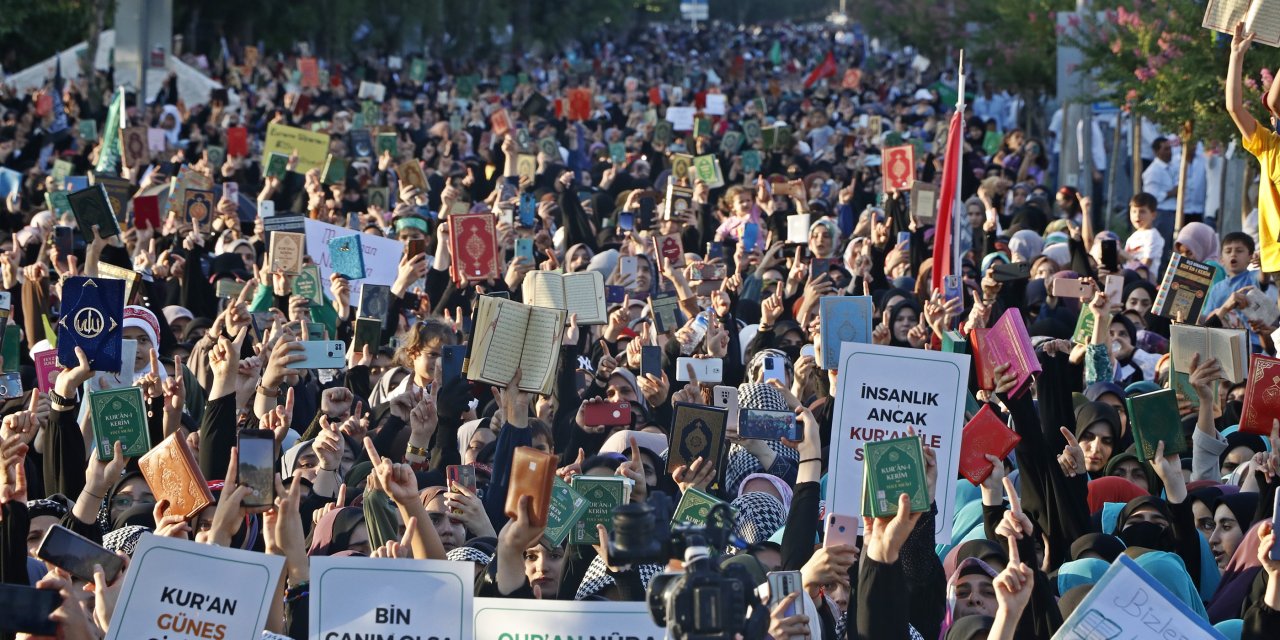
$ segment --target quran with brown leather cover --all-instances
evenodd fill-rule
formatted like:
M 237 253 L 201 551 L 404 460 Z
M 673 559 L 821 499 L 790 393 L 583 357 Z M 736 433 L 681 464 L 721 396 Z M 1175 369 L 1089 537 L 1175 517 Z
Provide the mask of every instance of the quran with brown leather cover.
M 185 439 L 178 433 L 173 433 L 139 459 L 138 465 L 157 501 L 167 500 L 169 504 L 168 514 L 177 514 L 188 518 L 213 503 L 213 496 L 194 456 Z

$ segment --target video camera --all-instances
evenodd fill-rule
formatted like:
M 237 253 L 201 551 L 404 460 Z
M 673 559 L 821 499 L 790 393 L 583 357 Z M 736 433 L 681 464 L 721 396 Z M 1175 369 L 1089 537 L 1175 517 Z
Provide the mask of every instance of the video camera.
M 665 495 L 657 494 L 648 503 L 620 505 L 613 512 L 613 535 L 608 546 L 610 563 L 617 566 L 642 563 L 665 563 L 670 559 L 683 559 L 684 574 L 666 573 L 654 577 L 648 586 L 647 601 L 653 621 L 667 628 L 668 636 L 676 640 L 732 640 L 738 633 L 748 640 L 764 637 L 768 622 L 768 612 L 755 595 L 753 581 L 744 568 L 735 566 L 721 570 L 718 557 L 734 538 L 735 523 L 732 510 L 725 503 L 714 506 L 708 515 L 706 525 L 682 524 L 671 525 L 671 503 Z

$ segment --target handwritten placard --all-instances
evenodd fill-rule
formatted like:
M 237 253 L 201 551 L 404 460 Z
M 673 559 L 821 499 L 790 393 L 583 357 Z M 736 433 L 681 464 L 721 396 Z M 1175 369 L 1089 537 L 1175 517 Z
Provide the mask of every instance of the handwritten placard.
M 329 151 L 329 135 L 275 123 L 269 124 L 263 147 L 262 165 L 266 167 L 272 152 L 288 156 L 296 151 L 298 155 L 298 163 L 294 170 L 299 173 L 304 173 L 313 168 L 322 168 Z
M 1225 636 L 1209 625 L 1207 621 L 1189 608 L 1129 557 L 1120 555 L 1053 636 L 1053 640 L 1070 640 L 1092 638 L 1176 638 L 1180 640 L 1225 640 Z

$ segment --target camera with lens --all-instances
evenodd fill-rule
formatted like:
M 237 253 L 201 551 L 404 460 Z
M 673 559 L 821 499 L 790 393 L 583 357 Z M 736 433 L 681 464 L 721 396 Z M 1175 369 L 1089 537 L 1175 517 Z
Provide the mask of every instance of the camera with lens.
M 749 640 L 764 637 L 769 613 L 754 595 L 754 585 L 747 571 L 738 565 L 721 570 L 719 556 L 734 538 L 734 519 L 732 511 L 726 504 L 718 504 L 709 511 L 705 526 L 686 523 L 671 525 L 671 502 L 665 495 L 657 494 L 646 504 L 628 504 L 617 507 L 613 515 L 614 533 L 608 546 L 610 563 L 616 566 L 643 563 L 665 563 L 670 559 L 684 560 L 684 573 L 664 573 L 654 577 L 648 585 L 647 602 L 654 622 L 667 628 L 668 637 L 679 640 L 729 640 L 740 634 Z

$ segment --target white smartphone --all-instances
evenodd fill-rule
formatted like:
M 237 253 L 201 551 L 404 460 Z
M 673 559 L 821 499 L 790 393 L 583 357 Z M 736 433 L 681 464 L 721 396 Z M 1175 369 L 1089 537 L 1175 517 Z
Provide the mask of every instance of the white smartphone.
M 816 358 L 816 348 L 814 344 L 804 344 L 801 348 L 799 353 L 800 357 L 810 356 Z
M 713 388 L 713 406 L 728 409 L 727 424 L 732 428 L 731 430 L 736 431 L 738 422 L 739 406 L 739 399 L 737 387 L 724 385 L 718 385 Z
M 309 340 L 301 342 L 303 349 L 302 353 L 304 357 L 302 361 L 295 363 L 294 367 L 300 369 L 340 369 L 345 366 L 346 346 L 344 342 L 331 340 Z
M 620 264 L 619 268 L 620 274 L 624 276 L 629 275 L 635 275 L 638 270 L 638 258 L 635 256 L 622 256 L 620 259 Z
M 692 366 L 699 383 L 718 383 L 723 381 L 723 361 L 719 358 L 704 358 L 678 357 L 676 368 L 676 381 L 690 382 L 688 367 Z
M 275 208 L 275 204 L 273 200 L 261 200 L 258 204 L 259 217 L 266 218 L 275 216 L 276 211 Z
M 778 380 L 781 384 L 786 385 L 785 366 L 782 358 L 775 356 L 766 356 L 764 360 L 761 379 L 761 383 L 767 383 L 768 380 L 773 379 Z

